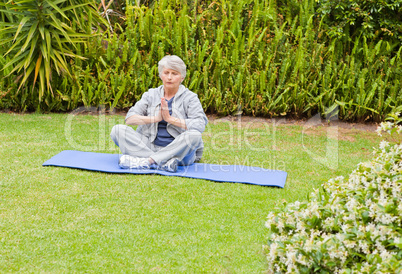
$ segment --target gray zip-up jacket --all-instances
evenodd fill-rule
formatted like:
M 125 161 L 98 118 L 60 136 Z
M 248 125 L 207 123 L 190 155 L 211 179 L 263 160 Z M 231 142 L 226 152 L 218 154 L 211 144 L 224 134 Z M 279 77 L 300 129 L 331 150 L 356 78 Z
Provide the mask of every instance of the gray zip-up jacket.
M 201 133 L 205 130 L 208 120 L 205 114 L 197 94 L 194 93 L 181 84 L 178 91 L 174 97 L 172 104 L 172 116 L 180 119 L 184 119 L 186 124 L 187 130 L 196 130 Z M 134 106 L 130 108 L 126 116 L 126 120 L 133 115 L 150 116 L 156 116 L 160 110 L 161 102 L 161 98 L 164 97 L 164 87 L 162 85 L 157 88 L 150 89 L 142 95 L 142 97 Z M 150 123 L 152 124 L 139 125 L 137 128 L 137 132 L 149 138 L 150 142 L 154 142 L 157 134 L 158 127 L 158 123 Z M 167 128 L 168 133 L 175 138 L 180 134 L 186 130 L 168 123 Z M 203 151 L 203 143 L 202 143 L 196 153 L 196 161 L 200 161 Z

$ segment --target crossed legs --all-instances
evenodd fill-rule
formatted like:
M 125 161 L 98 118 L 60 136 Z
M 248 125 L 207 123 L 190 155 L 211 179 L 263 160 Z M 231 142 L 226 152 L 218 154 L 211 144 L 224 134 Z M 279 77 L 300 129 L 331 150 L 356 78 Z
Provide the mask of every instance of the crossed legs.
M 124 125 L 116 125 L 112 128 L 111 137 L 114 142 L 120 149 L 123 155 L 129 155 L 135 157 L 144 158 L 148 159 L 149 165 L 154 163 L 160 166 L 166 163 L 170 160 L 176 158 L 179 165 L 189 165 L 195 162 L 195 153 L 201 142 L 201 133 L 194 130 L 188 130 L 176 137 L 174 141 L 165 147 L 158 147 L 152 144 L 149 138 L 136 132 L 132 127 Z

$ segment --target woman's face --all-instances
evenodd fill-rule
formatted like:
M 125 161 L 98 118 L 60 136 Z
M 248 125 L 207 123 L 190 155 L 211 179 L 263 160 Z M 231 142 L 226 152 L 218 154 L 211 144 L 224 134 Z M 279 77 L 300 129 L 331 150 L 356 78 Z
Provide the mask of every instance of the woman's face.
M 183 80 L 181 75 L 180 72 L 177 71 L 172 69 L 164 69 L 162 72 L 161 77 L 164 87 L 170 89 L 178 89 L 182 81 Z

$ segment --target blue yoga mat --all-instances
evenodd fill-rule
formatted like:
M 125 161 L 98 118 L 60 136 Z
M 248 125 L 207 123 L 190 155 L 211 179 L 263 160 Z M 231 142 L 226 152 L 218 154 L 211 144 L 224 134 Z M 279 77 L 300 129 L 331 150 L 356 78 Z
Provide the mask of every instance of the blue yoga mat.
M 221 165 L 201 163 L 196 163 L 189 166 L 179 166 L 177 173 L 172 173 L 160 170 L 152 169 L 121 169 L 118 164 L 118 160 L 121 155 L 117 154 L 98 153 L 66 150 L 54 156 L 43 164 L 43 166 L 55 166 L 73 168 L 110 173 L 148 174 L 157 174 L 167 176 L 178 176 L 183 177 L 209 180 L 219 182 L 223 182 L 242 183 L 265 186 L 274 186 L 284 188 L 286 180 L 287 173 L 283 171 L 265 169 L 257 167 L 244 166 L 240 165 Z

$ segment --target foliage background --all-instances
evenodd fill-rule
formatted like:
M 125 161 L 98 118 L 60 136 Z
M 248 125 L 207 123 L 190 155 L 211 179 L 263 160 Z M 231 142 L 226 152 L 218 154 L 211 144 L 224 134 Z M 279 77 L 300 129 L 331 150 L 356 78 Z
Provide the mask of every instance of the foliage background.
M 244 114 L 249 115 L 271 117 L 288 115 L 298 117 L 309 117 L 318 112 L 325 114 L 338 107 L 340 120 L 382 120 L 386 114 L 400 110 L 402 103 L 401 87 L 402 71 L 400 33 L 401 17 L 392 15 L 401 11 L 400 1 L 388 1 L 380 11 L 380 4 L 362 5 L 368 1 L 340 1 L 339 6 L 327 1 L 289 1 L 285 4 L 274 0 L 208 1 L 160 1 L 115 2 L 109 7 L 99 6 L 108 23 L 98 21 L 82 16 L 80 20 L 93 34 L 82 43 L 74 43 L 74 54 L 85 58 L 66 58 L 72 75 L 52 73 L 51 88 L 43 92 L 32 76 L 19 90 L 20 79 L 26 74 L 25 70 L 17 71 L 6 77 L 10 72 L 9 68 L 0 72 L 0 109 L 8 109 L 16 111 L 70 111 L 78 107 L 104 106 L 110 109 L 126 109 L 135 103 L 147 89 L 161 84 L 157 74 L 157 61 L 166 54 L 175 54 L 183 58 L 188 68 L 188 75 L 184 84 L 198 94 L 206 111 L 220 115 Z M 15 57 L 19 48 L 6 55 L 1 54 L 0 62 L 3 66 Z M 0 38 L 4 39 L 14 35 L 4 31 L 6 26 L 3 11 Z M 73 20 L 68 23 L 76 33 L 84 33 Z M 13 42 L 9 41 L 0 45 L 2 54 L 10 48 Z M 377 8 L 376 16 L 370 16 L 369 9 Z M 361 13 L 353 13 L 358 8 Z

